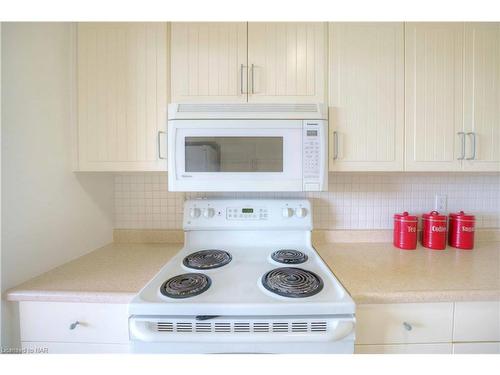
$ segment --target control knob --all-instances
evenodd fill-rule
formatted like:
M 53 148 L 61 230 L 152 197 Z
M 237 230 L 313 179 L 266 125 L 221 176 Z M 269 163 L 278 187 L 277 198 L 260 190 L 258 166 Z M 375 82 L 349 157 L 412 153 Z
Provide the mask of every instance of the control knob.
M 292 217 L 293 215 L 293 209 L 291 208 L 283 208 L 282 211 L 282 216 L 286 218 Z
M 212 218 L 215 214 L 215 212 L 213 208 L 208 208 L 204 210 L 203 211 L 203 216 L 206 218 Z
M 191 208 L 189 214 L 191 218 L 198 218 L 200 216 L 201 212 L 199 208 Z
M 305 208 L 296 208 L 295 211 L 295 215 L 300 218 L 302 218 L 306 216 L 307 216 L 307 209 Z

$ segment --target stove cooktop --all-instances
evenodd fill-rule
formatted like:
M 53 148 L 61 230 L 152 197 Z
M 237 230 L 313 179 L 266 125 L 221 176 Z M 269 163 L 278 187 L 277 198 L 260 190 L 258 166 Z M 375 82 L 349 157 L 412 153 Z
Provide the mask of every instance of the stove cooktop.
M 263 275 L 261 281 L 263 287 L 271 292 L 284 297 L 295 298 L 302 298 L 311 296 L 320 292 L 323 287 L 323 282 L 321 278 L 312 272 L 300 268 L 292 267 L 280 267 L 272 270 Z M 211 279 L 207 276 L 201 273 L 187 273 L 174 276 L 166 281 L 160 288 L 161 295 L 171 298 L 186 298 L 193 297 L 206 291 L 211 286 Z M 229 263 L 233 258 L 227 251 L 211 249 L 198 251 L 190 254 L 183 259 L 182 263 L 185 267 L 200 270 L 207 270 L 222 267 Z M 274 251 L 271 255 L 271 259 L 279 263 L 290 264 L 297 264 L 307 262 L 308 256 L 301 251 L 290 249 Z
M 235 247 L 230 249 L 231 261 L 220 267 L 189 272 L 183 261 L 188 255 L 193 253 L 193 249 L 185 248 L 172 258 L 140 293 L 133 301 L 130 310 L 132 314 L 189 315 L 268 314 L 298 315 L 305 314 L 353 314 L 354 305 L 350 297 L 313 248 L 301 248 L 301 252 L 308 256 L 306 261 L 295 267 L 283 267 L 282 263 L 275 262 L 270 255 L 274 252 L 265 247 Z M 178 283 L 169 283 L 173 289 L 177 289 L 181 296 L 163 292 L 167 281 L 172 279 Z M 202 275 L 207 278 L 203 280 L 185 280 L 187 275 Z M 190 294 L 183 294 L 187 283 L 195 290 Z
M 235 201 L 221 200 L 187 201 L 184 212 L 185 246 L 176 256 L 172 258 L 132 301 L 129 310 L 131 314 L 138 315 L 283 315 L 354 314 L 355 305 L 351 298 L 311 245 L 311 229 L 310 207 L 305 200 L 270 201 L 262 200 L 237 201 L 241 208 L 236 207 Z M 200 210 L 212 208 L 212 220 L 192 212 L 194 207 Z M 287 216 L 295 205 L 302 205 L 300 214 L 305 216 Z M 242 211 L 242 218 L 234 219 L 235 212 Z M 260 217 L 250 213 L 257 210 L 262 213 Z

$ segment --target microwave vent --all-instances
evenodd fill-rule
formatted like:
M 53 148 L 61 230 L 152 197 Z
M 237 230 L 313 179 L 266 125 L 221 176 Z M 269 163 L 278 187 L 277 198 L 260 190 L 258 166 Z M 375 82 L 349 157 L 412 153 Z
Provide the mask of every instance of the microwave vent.
M 304 103 L 300 104 L 286 103 L 269 104 L 261 103 L 227 103 L 223 104 L 209 103 L 184 103 L 180 104 L 169 104 L 169 119 L 267 119 L 327 119 L 327 112 L 325 105 L 313 103 Z
M 299 112 L 307 112 L 314 113 L 318 110 L 316 104 L 241 104 L 179 104 L 178 108 L 178 112 L 215 112 L 220 113 L 233 112 L 242 113 L 240 112 L 249 113 L 274 113 L 279 112 L 283 113 L 292 112 L 290 113 Z

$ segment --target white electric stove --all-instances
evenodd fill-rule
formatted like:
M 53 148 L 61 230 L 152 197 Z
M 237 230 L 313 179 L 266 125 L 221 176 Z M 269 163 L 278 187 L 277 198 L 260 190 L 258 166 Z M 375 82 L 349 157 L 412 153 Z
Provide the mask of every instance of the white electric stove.
M 306 200 L 251 200 L 190 200 L 185 202 L 183 224 L 185 232 L 185 245 L 136 296 L 131 303 L 129 325 L 133 351 L 145 353 L 352 353 L 354 348 L 355 308 L 354 302 L 314 249 L 311 242 L 312 219 L 310 202 Z

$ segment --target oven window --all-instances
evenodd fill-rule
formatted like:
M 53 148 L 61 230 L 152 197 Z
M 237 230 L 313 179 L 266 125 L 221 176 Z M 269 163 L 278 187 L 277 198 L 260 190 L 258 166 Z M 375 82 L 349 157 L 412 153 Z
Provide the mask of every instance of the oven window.
M 185 137 L 185 172 L 283 172 L 283 137 Z

